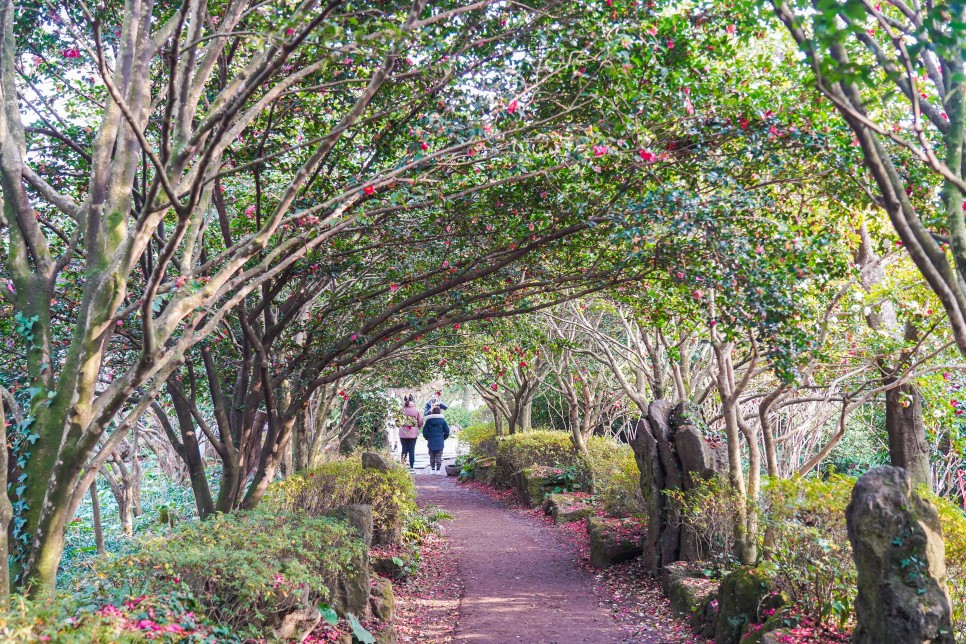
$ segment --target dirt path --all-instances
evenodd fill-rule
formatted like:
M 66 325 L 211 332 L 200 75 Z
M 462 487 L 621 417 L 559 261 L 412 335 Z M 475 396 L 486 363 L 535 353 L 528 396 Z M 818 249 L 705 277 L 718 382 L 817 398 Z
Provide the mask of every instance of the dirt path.
M 458 568 L 465 588 L 454 642 L 496 644 L 522 642 L 534 644 L 614 643 L 622 641 L 613 620 L 601 609 L 593 591 L 593 578 L 579 567 L 551 529 L 532 523 L 508 511 L 489 498 L 457 485 L 453 479 L 436 476 L 416 476 L 420 505 L 436 505 L 456 518 L 446 524 L 446 535 L 458 560 Z

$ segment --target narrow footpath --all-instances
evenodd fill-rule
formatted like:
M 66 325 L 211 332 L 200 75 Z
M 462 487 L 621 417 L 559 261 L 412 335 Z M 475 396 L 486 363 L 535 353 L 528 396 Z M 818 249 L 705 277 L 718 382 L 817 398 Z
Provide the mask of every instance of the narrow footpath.
M 533 523 L 507 510 L 491 499 L 456 484 L 454 479 L 438 476 L 417 474 L 418 499 L 421 506 L 435 505 L 453 516 L 454 520 L 446 522 L 446 537 L 451 543 L 465 590 L 454 642 L 497 644 L 523 642 L 534 644 L 615 643 L 623 641 L 613 620 L 600 606 L 593 592 L 593 577 L 578 566 L 552 529 Z

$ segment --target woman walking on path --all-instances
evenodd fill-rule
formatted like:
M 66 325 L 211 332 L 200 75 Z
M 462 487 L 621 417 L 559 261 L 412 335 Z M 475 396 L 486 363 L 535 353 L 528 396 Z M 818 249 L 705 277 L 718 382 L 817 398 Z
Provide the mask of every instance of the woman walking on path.
M 427 440 L 430 458 L 430 466 L 433 471 L 439 471 L 441 467 L 442 454 L 444 447 L 444 442 L 450 435 L 450 429 L 443 415 L 440 407 L 437 403 L 432 409 L 430 414 L 426 416 L 425 423 L 423 427 L 423 436 Z
M 423 414 L 414 406 L 414 397 L 410 394 L 404 398 L 403 414 L 405 419 L 402 423 L 399 429 L 399 437 L 402 448 L 402 457 L 404 463 L 408 454 L 409 467 L 411 471 L 414 467 L 415 453 L 415 449 L 420 429 L 423 423 Z

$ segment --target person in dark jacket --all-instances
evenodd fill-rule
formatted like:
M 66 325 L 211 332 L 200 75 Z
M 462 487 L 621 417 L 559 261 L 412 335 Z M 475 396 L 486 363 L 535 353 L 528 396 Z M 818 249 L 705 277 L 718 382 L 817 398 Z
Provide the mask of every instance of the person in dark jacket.
M 430 458 L 430 466 L 433 471 L 439 471 L 441 467 L 442 454 L 444 447 L 444 441 L 450 437 L 450 429 L 443 415 L 439 405 L 437 404 L 431 409 L 431 413 L 425 417 L 425 421 L 423 427 L 423 436 L 427 440 Z

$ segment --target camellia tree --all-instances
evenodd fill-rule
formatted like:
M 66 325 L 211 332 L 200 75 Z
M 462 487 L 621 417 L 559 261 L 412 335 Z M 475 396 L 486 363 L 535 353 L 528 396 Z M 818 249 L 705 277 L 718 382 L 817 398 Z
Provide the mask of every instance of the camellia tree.
M 593 125 L 612 90 L 638 86 L 654 70 L 625 60 L 627 34 L 664 44 L 662 34 L 644 34 L 642 22 L 601 7 L 550 1 L 531 6 L 457 2 L 429 8 L 422 0 L 359 5 L 352 2 L 109 2 L 96 5 L 0 1 L 0 174 L 3 202 L 3 299 L 23 348 L 23 374 L 14 383 L 23 412 L 12 432 L 17 480 L 13 496 L 16 578 L 43 593 L 53 585 L 67 523 L 103 464 L 163 389 L 176 397 L 178 371 L 188 358 L 212 386 L 228 372 L 239 354 L 249 377 L 230 393 L 245 401 L 238 423 L 221 417 L 218 438 L 225 447 L 254 430 L 256 411 L 265 405 L 268 425 L 252 487 L 230 486 L 224 507 L 255 504 L 272 478 L 295 421 L 312 392 L 367 366 L 435 327 L 531 309 L 530 297 L 548 297 L 571 281 L 616 279 L 617 256 L 599 255 L 588 237 L 569 265 L 545 256 L 524 272 L 510 267 L 527 255 L 608 222 L 600 213 L 627 185 L 599 172 L 595 159 L 607 154 Z M 416 263 L 354 281 L 339 271 L 385 260 L 393 243 L 446 244 L 421 237 L 438 219 L 495 236 L 482 254 L 446 253 L 431 271 L 426 252 L 416 253 Z M 487 210 L 505 215 L 489 222 L 472 209 L 480 193 L 573 169 L 526 198 L 493 190 Z M 274 390 L 294 372 L 308 387 L 275 415 Z M 432 297 L 482 279 L 487 287 L 433 307 Z M 293 370 L 273 374 L 274 341 L 289 346 Z M 577 196 L 559 216 L 553 208 Z M 325 291 L 329 303 L 311 304 Z
M 873 185 L 866 187 L 874 202 L 886 211 L 902 244 L 945 309 L 959 349 L 966 353 L 966 227 L 963 217 L 966 173 L 963 163 L 963 139 L 966 128 L 966 110 L 963 99 L 966 8 L 954 3 L 909 3 L 898 0 L 872 3 L 860 0 L 794 2 L 772 1 L 775 13 L 802 51 L 818 90 L 845 119 L 860 146 L 867 174 L 858 179 L 863 186 L 870 178 Z

